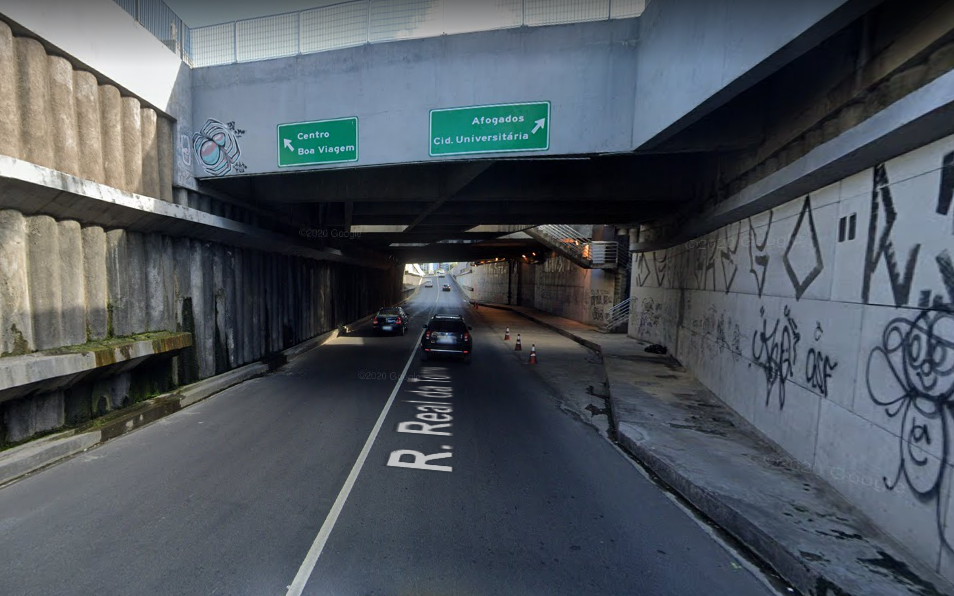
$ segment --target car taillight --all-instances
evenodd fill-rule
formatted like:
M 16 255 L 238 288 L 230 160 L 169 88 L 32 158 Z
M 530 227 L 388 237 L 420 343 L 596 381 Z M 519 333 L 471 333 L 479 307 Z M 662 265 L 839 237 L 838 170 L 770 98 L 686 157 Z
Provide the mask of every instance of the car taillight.
M 431 334 L 431 332 L 429 329 L 425 334 L 425 339 L 429 339 Z
M 373 325 L 375 325 L 375 326 L 379 324 L 379 320 L 378 319 L 374 319 L 373 321 Z
M 464 333 L 463 338 L 465 341 L 469 341 L 470 340 L 470 336 L 469 333 Z
M 395 322 L 398 324 L 400 324 L 402 323 L 402 319 L 399 317 L 398 317 Z

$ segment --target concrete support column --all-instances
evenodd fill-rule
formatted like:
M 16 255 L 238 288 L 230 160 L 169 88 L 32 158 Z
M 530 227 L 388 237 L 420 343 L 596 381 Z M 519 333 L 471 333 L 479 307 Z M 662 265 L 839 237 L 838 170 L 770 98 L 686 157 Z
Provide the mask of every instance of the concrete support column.
M 252 290 L 254 298 L 252 303 L 253 307 L 254 335 L 254 359 L 258 359 L 264 355 L 266 343 L 265 329 L 267 326 L 265 315 L 266 311 L 265 306 L 265 281 L 263 261 L 263 254 L 256 250 L 253 254 Z
M 11 29 L 6 23 L 0 22 L 0 154 L 17 158 L 21 157 L 20 138 L 20 124 L 19 105 L 17 87 L 18 81 L 16 45 Z
M 6 429 L 6 441 L 15 442 L 27 439 L 37 433 L 61 427 L 65 422 L 64 396 L 62 392 L 53 392 L 38 396 L 32 396 L 16 400 L 3 404 L 3 425 Z
M 82 229 L 82 245 L 86 318 L 85 327 L 88 333 L 88 341 L 105 339 L 107 335 L 107 313 L 108 291 L 106 265 L 106 233 L 102 228 L 93 226 Z
M 214 375 L 214 307 L 212 263 L 209 244 L 198 241 L 192 241 L 191 264 L 191 284 L 192 300 L 195 323 L 195 336 L 194 341 L 197 352 L 199 378 L 206 378 Z
M 25 217 L 19 212 L 11 210 L 0 210 L 0 355 L 9 354 L 23 354 L 35 350 L 28 278 L 27 239 L 27 226 Z
M 160 194 L 159 154 L 157 132 L 157 116 L 155 111 L 150 108 L 141 108 L 141 125 L 142 181 L 141 194 L 158 199 Z
M 75 221 L 62 221 L 58 223 L 59 241 L 59 282 L 61 287 L 62 339 L 64 345 L 78 345 L 86 342 L 86 323 L 85 288 L 82 234 L 80 224 Z
M 129 299 L 127 268 L 128 261 L 127 250 L 127 233 L 123 230 L 110 230 L 106 235 L 106 263 L 108 291 L 107 311 L 109 336 L 122 336 L 130 334 L 129 311 L 127 303 Z
M 99 95 L 101 114 L 102 146 L 105 176 L 105 184 L 112 187 L 125 190 L 126 186 L 122 123 L 122 99 L 117 88 L 109 85 L 99 86 Z
M 126 302 L 130 328 L 126 335 L 141 333 L 147 331 L 147 311 L 146 252 L 143 233 L 135 232 L 127 232 L 127 268 L 126 273 L 128 280 L 128 294 Z
M 163 289 L 163 301 L 165 317 L 158 323 L 161 329 L 171 331 L 176 330 L 176 317 L 175 313 L 176 305 L 175 280 L 175 259 L 173 238 L 167 236 L 161 236 L 161 250 Z
M 225 289 L 225 278 L 227 274 L 225 270 L 225 250 L 223 246 L 216 244 L 211 247 L 212 251 L 213 285 L 214 313 L 214 365 L 216 374 L 221 374 L 229 369 L 229 354 L 227 338 L 228 318 L 227 297 Z
M 173 202 L 173 189 L 175 160 L 173 132 L 173 126 L 170 120 L 163 116 L 159 116 L 157 122 L 158 163 L 159 171 L 159 198 L 164 201 Z
M 79 176 L 100 183 L 105 183 L 103 156 L 102 117 L 99 102 L 99 86 L 93 74 L 77 70 L 74 74 L 74 89 L 76 112 L 79 160 Z
M 61 305 L 62 301 L 62 286 L 60 280 L 59 261 L 60 255 L 57 222 L 48 216 L 34 216 L 27 219 L 28 232 L 27 243 L 30 294 L 35 344 L 37 351 L 63 346 L 63 342 Z
M 57 56 L 48 56 L 48 64 L 50 83 L 50 97 L 53 132 L 51 139 L 54 149 L 56 169 L 72 175 L 80 175 L 79 161 L 80 161 L 75 100 L 73 68 L 71 63 L 64 58 Z
M 38 40 L 27 38 L 15 38 L 18 59 L 19 115 L 21 121 L 20 138 L 23 159 L 48 168 L 55 168 L 54 145 L 51 141 L 51 120 L 49 116 L 50 97 L 50 85 L 48 67 L 48 57 L 42 44 Z
M 189 190 L 182 188 L 174 188 L 172 196 L 172 202 L 183 207 L 189 207 Z
M 171 282 L 171 273 L 164 270 L 162 237 L 158 234 L 145 234 L 143 238 L 145 267 L 145 327 L 148 331 L 171 330 L 167 325 L 166 285 Z
M 228 352 L 228 364 L 230 369 L 235 368 L 239 363 L 236 320 L 239 315 L 237 295 L 237 290 L 240 286 L 236 282 L 236 261 L 234 249 L 227 247 L 222 247 L 224 254 L 224 268 L 223 272 L 224 280 L 225 310 L 225 339 Z
M 122 132 L 122 146 L 125 177 L 125 191 L 138 194 L 143 194 L 142 176 L 143 168 L 142 145 L 142 114 L 140 105 L 137 99 L 129 97 L 121 97 Z
M 233 291 L 235 298 L 235 320 L 233 325 L 234 333 L 234 366 L 240 366 L 249 361 L 247 356 L 246 349 L 248 333 L 248 325 L 245 306 L 247 298 L 244 250 L 236 247 L 233 251 L 232 264 L 232 275 Z

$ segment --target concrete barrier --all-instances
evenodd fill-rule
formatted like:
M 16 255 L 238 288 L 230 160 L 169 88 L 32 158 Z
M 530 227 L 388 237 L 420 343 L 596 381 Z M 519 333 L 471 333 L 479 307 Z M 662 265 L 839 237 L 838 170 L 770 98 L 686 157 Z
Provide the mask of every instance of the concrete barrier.
M 125 176 L 125 182 L 124 191 L 143 195 L 142 114 L 139 102 L 135 98 L 127 97 L 121 97 L 122 143 L 122 157 Z
M 103 158 L 103 137 L 102 114 L 99 101 L 99 86 L 94 75 L 83 71 L 75 71 L 74 76 L 74 89 L 78 142 L 79 164 L 78 176 L 101 183 L 105 183 L 105 176 Z
M 101 85 L 99 89 L 102 129 L 102 151 L 104 163 L 105 184 L 118 189 L 127 190 L 123 141 L 123 119 L 122 115 L 123 107 L 121 95 L 117 88 L 107 85 Z
M 61 291 L 61 301 L 59 309 L 62 314 L 62 328 L 61 345 L 73 345 L 85 343 L 87 338 L 86 323 L 86 301 L 83 244 L 81 228 L 77 221 L 60 221 L 57 230 L 59 252 L 57 256 L 59 273 L 58 280 Z
M 33 318 L 35 349 L 42 350 L 63 345 L 62 326 L 62 287 L 59 274 L 59 237 L 55 220 L 47 216 L 35 216 L 28 218 L 27 257 L 28 264 L 31 311 Z
M 20 141 L 20 122 L 17 81 L 18 81 L 16 50 L 16 45 L 11 29 L 6 23 L 0 22 L 0 153 L 20 158 L 21 154 Z
M 54 161 L 56 169 L 74 175 L 80 175 L 80 160 L 75 101 L 74 80 L 72 64 L 64 58 L 57 56 L 48 56 L 48 66 L 50 93 L 50 107 L 53 117 L 51 125 L 54 132 L 46 142 L 52 142 L 54 153 Z
M 85 302 L 85 328 L 88 334 L 88 340 L 94 341 L 105 339 L 107 335 L 107 318 L 108 290 L 106 266 L 106 232 L 98 226 L 91 226 L 81 229 L 82 243 Z
M 26 219 L 21 213 L 11 210 L 0 210 L 0 355 L 27 353 L 35 349 L 30 299 L 30 290 L 27 254 L 27 228 Z
M 54 146 L 51 142 L 50 93 L 48 66 L 48 57 L 41 43 L 34 39 L 17 37 L 15 42 L 18 70 L 19 108 L 21 157 L 26 160 L 50 168 L 55 168 Z
M 157 113 L 150 108 L 141 108 L 141 135 L 142 181 L 141 194 L 156 198 L 160 197 L 159 150 L 157 132 Z

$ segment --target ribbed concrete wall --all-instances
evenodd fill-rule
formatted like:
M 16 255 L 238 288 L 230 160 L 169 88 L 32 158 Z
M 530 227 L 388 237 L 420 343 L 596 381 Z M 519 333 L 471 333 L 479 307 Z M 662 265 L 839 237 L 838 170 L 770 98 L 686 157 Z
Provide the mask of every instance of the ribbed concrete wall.
M 0 353 L 7 356 L 154 331 L 188 331 L 194 333 L 194 346 L 175 361 L 175 381 L 181 384 L 205 378 L 260 359 L 363 316 L 377 307 L 395 302 L 399 293 L 399 276 L 393 272 L 267 253 L 192 239 L 81 225 L 74 221 L 57 221 L 45 215 L 26 216 L 16 210 L 0 210 Z M 0 443 L 17 441 L 76 420 L 63 416 L 67 401 L 62 393 L 0 402 Z M 109 409 L 133 402 L 130 391 L 135 391 L 136 377 L 127 375 L 123 379 L 99 380 L 95 391 L 108 396 Z
M 92 73 L 76 70 L 66 58 L 48 55 L 43 45 L 37 40 L 14 36 L 9 26 L 0 20 L 0 153 L 128 191 L 171 202 L 174 164 L 173 123 L 134 97 L 122 97 L 117 87 L 99 84 Z

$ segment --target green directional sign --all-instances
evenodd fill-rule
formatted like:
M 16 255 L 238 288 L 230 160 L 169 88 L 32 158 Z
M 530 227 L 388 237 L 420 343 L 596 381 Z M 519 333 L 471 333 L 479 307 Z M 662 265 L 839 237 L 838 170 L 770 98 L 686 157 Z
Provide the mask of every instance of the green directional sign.
M 358 122 L 356 117 L 339 119 L 292 123 L 278 125 L 278 167 L 287 167 L 344 162 L 353 162 L 358 160 Z
M 550 102 L 534 102 L 528 103 L 501 104 L 430 110 L 430 156 L 527 151 L 544 151 L 549 149 L 550 119 Z

